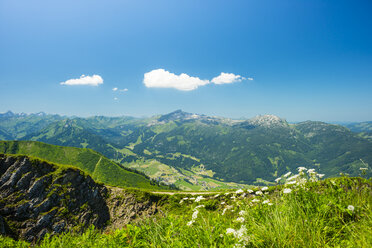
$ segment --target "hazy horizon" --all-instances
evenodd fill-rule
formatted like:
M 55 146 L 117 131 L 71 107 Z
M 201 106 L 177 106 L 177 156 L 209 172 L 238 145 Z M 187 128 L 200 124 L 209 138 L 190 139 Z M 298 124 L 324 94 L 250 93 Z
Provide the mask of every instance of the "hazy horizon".
M 165 115 L 173 112 L 179 110 L 189 113 L 193 114 L 204 115 L 208 116 L 213 117 L 227 118 L 235 120 L 245 120 L 256 117 L 257 116 L 269 115 L 273 115 L 273 114 L 270 113 L 260 114 L 254 116 L 250 116 L 244 117 L 245 116 L 238 117 L 234 117 L 215 115 L 210 115 L 203 113 L 195 112 L 191 112 L 180 109 L 178 109 L 170 112 L 162 113 L 156 113 L 149 115 L 129 115 L 125 114 L 119 115 L 85 115 L 87 116 L 79 115 L 74 115 L 58 113 L 50 113 L 42 111 L 32 112 L 16 112 L 11 110 L 3 111 L 5 112 L 0 112 L 0 114 L 4 114 L 10 111 L 14 114 L 26 114 L 28 115 L 42 113 L 49 115 L 58 115 L 63 116 L 69 118 L 73 117 L 82 118 L 86 118 L 99 116 L 108 117 L 122 117 L 145 118 L 149 118 L 161 115 Z M 293 123 L 293 124 L 306 121 L 319 121 L 328 123 L 333 124 L 346 124 L 364 122 L 371 122 L 371 120 L 352 121 L 328 120 L 315 120 L 311 119 L 297 120 L 290 120 L 282 116 L 274 115 L 276 116 L 281 117 L 279 118 L 284 119 L 289 123 Z

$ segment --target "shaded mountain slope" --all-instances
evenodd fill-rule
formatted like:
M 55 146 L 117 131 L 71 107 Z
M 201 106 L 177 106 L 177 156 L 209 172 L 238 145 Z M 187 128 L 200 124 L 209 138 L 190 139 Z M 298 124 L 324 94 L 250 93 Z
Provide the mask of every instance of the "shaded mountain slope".
M 93 224 L 99 228 L 102 228 L 110 218 L 109 211 L 105 201 L 108 192 L 105 187 L 96 183 L 88 176 L 76 168 L 53 164 L 34 158 L 22 156 L 12 156 L 0 155 L 0 216 L 6 229 L 6 234 L 32 241 L 42 238 L 47 233 L 60 233 L 72 229 L 76 230 L 83 229 Z

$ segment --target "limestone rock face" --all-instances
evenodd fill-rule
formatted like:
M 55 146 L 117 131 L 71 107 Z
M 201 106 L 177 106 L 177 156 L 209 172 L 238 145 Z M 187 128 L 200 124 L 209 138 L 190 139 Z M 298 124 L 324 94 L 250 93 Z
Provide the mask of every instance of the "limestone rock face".
M 68 167 L 64 168 L 45 162 L 35 159 L 31 159 L 25 156 L 0 155 L 0 233 L 27 240 L 28 241 L 35 241 L 42 238 L 47 233 L 55 234 L 70 230 L 81 230 L 93 224 L 98 228 L 104 228 L 110 218 L 110 213 L 106 203 L 108 192 L 107 188 L 100 184 L 98 184 L 89 176 L 83 174 L 80 170 Z

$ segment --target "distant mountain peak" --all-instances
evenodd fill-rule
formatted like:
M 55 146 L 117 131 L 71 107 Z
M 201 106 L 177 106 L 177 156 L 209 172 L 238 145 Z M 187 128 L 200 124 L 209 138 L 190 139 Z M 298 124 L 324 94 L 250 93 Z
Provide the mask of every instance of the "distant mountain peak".
M 264 126 L 268 127 L 277 126 L 287 126 L 288 124 L 286 120 L 274 115 L 260 115 L 258 116 L 257 116 L 248 120 L 248 121 L 251 125 L 258 126 Z
M 199 116 L 197 115 L 185 112 L 180 109 L 175 111 L 174 111 L 168 114 L 163 115 L 158 118 L 158 122 L 165 122 L 177 120 L 181 120 L 190 119 L 194 117 L 195 117 Z
M 34 115 L 40 116 L 44 116 L 48 115 L 44 112 L 39 112 Z
M 11 117 L 15 115 L 12 111 L 9 110 L 5 113 L 0 113 L 0 116 L 3 117 Z

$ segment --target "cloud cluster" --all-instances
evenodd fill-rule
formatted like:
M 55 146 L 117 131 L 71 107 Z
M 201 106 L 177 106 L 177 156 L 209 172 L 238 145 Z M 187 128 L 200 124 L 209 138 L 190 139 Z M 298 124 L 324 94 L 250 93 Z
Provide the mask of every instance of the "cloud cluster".
M 163 69 L 157 69 L 151 71 L 144 74 L 144 79 L 143 81 L 146 87 L 153 88 L 174 88 L 179 90 L 188 91 L 193 90 L 203 85 L 210 83 L 209 80 L 202 80 L 197 77 L 192 77 L 184 73 L 177 75 Z
M 213 83 L 216 84 L 228 84 L 237 82 L 241 82 L 243 80 L 253 80 L 253 78 L 246 78 L 239 75 L 236 75 L 232 73 L 226 73 L 222 72 L 219 76 L 216 77 L 211 80 L 203 80 L 197 77 L 193 77 L 183 73 L 179 75 L 170 72 L 163 69 L 158 69 L 150 71 L 144 74 L 144 78 L 143 82 L 147 88 L 173 88 L 179 90 L 185 91 L 189 91 L 194 90 L 201 86 Z
M 101 76 L 97 75 L 89 76 L 81 75 L 81 77 L 77 79 L 70 79 L 64 82 L 59 83 L 62 85 L 68 85 L 72 86 L 79 85 L 98 86 L 98 85 L 103 84 L 103 80 Z
M 121 89 L 117 89 L 119 88 L 115 87 L 111 90 L 116 91 L 122 92 L 126 92 L 129 90 L 127 88 Z

